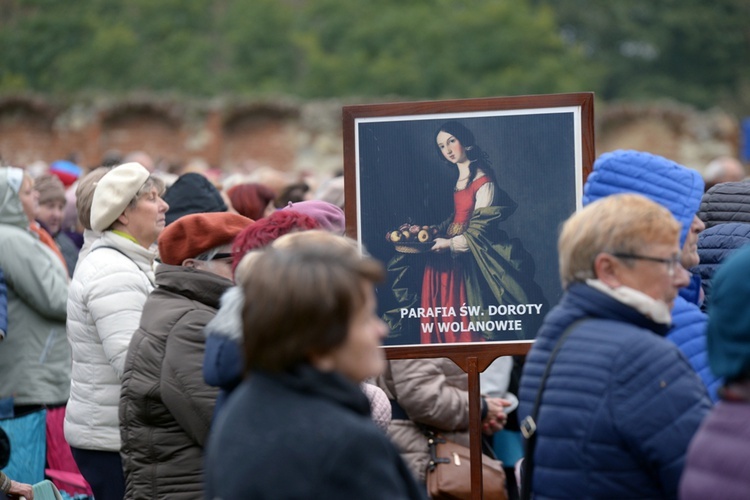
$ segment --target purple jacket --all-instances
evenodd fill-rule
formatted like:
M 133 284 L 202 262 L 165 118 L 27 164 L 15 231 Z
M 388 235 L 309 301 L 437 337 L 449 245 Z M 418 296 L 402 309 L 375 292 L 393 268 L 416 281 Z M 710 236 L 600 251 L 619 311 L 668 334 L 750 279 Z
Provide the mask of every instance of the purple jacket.
M 715 498 L 724 500 L 747 499 L 750 494 L 750 426 L 746 425 L 750 417 L 750 402 L 739 402 L 719 401 L 700 427 L 689 447 L 680 487 L 680 498 L 686 500 Z

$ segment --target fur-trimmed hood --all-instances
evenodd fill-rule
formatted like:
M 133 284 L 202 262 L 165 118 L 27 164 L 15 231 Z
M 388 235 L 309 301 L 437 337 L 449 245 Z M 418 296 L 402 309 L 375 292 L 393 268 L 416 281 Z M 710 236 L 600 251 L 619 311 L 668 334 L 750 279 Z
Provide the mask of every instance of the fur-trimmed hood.
M 210 335 L 220 335 L 232 339 L 241 343 L 242 337 L 242 309 L 244 302 L 244 295 L 240 286 L 232 286 L 221 296 L 220 306 L 219 310 L 215 317 L 207 324 L 204 330 L 206 337 Z

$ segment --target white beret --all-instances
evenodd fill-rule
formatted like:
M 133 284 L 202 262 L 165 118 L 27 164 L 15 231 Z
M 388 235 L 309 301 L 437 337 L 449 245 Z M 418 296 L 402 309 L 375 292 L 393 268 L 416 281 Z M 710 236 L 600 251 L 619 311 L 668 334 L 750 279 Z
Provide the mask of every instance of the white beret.
M 149 177 L 149 171 L 139 163 L 132 162 L 120 165 L 111 170 L 100 179 L 95 188 L 91 209 L 91 228 L 95 231 L 102 232 L 111 226 L 123 212 Z

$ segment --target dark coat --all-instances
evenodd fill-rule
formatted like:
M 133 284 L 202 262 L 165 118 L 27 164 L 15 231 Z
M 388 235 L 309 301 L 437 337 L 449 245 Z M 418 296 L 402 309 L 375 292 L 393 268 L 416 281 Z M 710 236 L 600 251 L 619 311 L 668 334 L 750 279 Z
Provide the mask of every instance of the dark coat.
M 531 413 L 544 369 L 554 346 L 567 327 L 580 319 L 563 345 L 548 378 L 537 422 L 537 442 L 534 458 L 533 491 L 536 499 L 553 498 L 675 498 L 688 444 L 711 406 L 705 388 L 676 346 L 662 337 L 668 328 L 653 322 L 634 309 L 586 285 L 578 283 L 570 286 L 559 304 L 548 315 L 527 358 L 521 380 L 519 418 L 524 418 Z
M 750 243 L 750 224 L 746 223 L 731 223 L 719 224 L 703 231 L 698 237 L 698 251 L 701 263 L 690 271 L 697 272 L 700 276 L 705 296 L 702 308 L 706 310 L 710 302 L 711 284 L 712 279 L 722 262 L 736 250 Z
M 745 223 L 750 223 L 750 182 L 746 181 L 720 183 L 710 188 L 702 197 L 699 210 L 697 215 L 704 222 L 707 229 L 719 224 L 730 222 Z
M 356 385 L 337 374 L 320 372 L 307 365 L 303 365 L 288 373 L 279 374 L 254 373 L 235 390 L 216 422 L 209 441 L 206 466 L 206 499 L 242 500 L 325 499 L 329 500 L 372 499 L 418 499 L 425 498 L 393 444 L 374 424 L 369 415 L 369 402 Z
M 222 293 L 232 285 L 231 281 L 214 274 L 190 268 L 161 264 L 156 272 L 156 287 L 145 304 L 139 328 L 132 337 L 125 364 L 119 409 L 122 446 L 121 451 L 126 481 L 126 499 L 194 499 L 202 496 L 203 451 L 210 427 L 217 390 L 204 383 L 201 371 L 204 353 L 204 327 L 216 313 Z

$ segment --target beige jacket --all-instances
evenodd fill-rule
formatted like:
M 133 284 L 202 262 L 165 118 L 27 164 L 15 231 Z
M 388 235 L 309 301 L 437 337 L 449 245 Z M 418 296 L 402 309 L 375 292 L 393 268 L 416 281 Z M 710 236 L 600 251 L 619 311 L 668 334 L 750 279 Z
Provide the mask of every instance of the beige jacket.
M 469 447 L 469 434 L 468 377 L 457 365 L 447 358 L 439 359 L 395 360 L 389 361 L 385 371 L 377 380 L 377 385 L 383 389 L 390 399 L 395 399 L 409 416 L 411 420 L 401 420 L 394 418 L 389 426 L 388 434 L 399 449 L 416 478 L 424 482 L 429 453 L 426 438 L 416 423 L 424 424 L 438 430 L 449 439 Z

